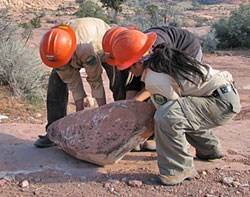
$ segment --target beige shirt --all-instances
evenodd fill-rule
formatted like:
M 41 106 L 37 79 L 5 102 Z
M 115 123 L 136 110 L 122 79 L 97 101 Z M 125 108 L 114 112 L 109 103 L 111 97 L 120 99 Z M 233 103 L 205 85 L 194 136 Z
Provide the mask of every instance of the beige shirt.
M 88 17 L 84 18 L 79 18 L 70 20 L 65 22 L 65 24 L 69 25 L 75 32 L 77 40 L 77 47 L 75 52 L 70 62 L 66 65 L 56 70 L 60 77 L 67 85 L 72 94 L 75 101 L 82 99 L 86 97 L 86 93 L 83 87 L 82 80 L 79 72 L 81 68 L 84 68 L 87 74 L 87 80 L 90 85 L 91 89 L 93 98 L 102 98 L 104 95 L 104 91 L 102 77 L 102 68 L 100 58 L 103 54 L 102 43 L 102 39 L 105 33 L 110 27 L 110 26 L 100 19 Z M 87 64 L 87 62 L 91 62 L 91 64 Z
M 226 71 L 220 71 L 212 68 L 212 67 L 208 65 L 203 70 L 206 76 L 206 81 L 202 81 L 198 76 L 193 79 L 194 84 L 186 80 L 181 81 L 182 89 L 179 86 L 174 79 L 170 76 L 164 73 L 159 73 L 155 72 L 150 69 L 145 69 L 143 74 L 141 80 L 145 82 L 145 89 L 151 93 L 151 99 L 154 104 L 157 108 L 164 104 L 170 100 L 175 100 L 181 97 L 188 96 L 208 96 L 212 94 L 214 90 L 221 86 L 225 84 L 232 83 L 233 81 L 232 75 Z

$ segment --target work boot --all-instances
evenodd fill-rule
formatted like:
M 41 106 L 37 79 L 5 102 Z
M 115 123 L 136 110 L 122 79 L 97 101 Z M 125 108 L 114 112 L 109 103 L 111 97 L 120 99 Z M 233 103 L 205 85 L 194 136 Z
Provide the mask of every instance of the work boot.
M 156 144 L 155 140 L 148 140 L 145 142 L 144 143 L 142 146 L 142 150 L 147 151 L 156 151 Z
M 193 168 L 191 168 L 179 174 L 175 175 L 163 175 L 161 173 L 159 177 L 161 181 L 164 185 L 170 186 L 178 184 L 182 182 L 187 179 L 190 180 L 195 178 L 197 174 L 197 171 Z
M 56 144 L 49 139 L 47 135 L 43 136 L 41 135 L 37 136 L 40 138 L 36 140 L 34 144 L 36 147 L 40 148 L 44 148 L 54 146 L 56 146 Z
M 140 144 L 133 149 L 132 152 L 148 151 L 156 151 L 156 144 L 155 140 L 148 140 L 144 142 L 145 143 Z
M 220 159 L 224 157 L 224 154 L 219 150 L 214 151 L 216 152 L 206 155 L 204 155 L 200 153 L 197 151 L 196 152 L 196 157 L 200 159 L 201 160 L 207 160 L 205 161 L 211 160 Z
M 141 150 L 141 145 L 137 145 L 133 150 L 132 148 L 132 152 L 140 152 Z

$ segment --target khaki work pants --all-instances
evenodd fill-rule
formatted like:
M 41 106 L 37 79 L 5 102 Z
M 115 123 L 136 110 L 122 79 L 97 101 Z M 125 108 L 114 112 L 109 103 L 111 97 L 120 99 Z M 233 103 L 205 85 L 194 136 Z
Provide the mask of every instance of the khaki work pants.
M 154 117 L 155 121 L 155 135 L 157 147 L 157 157 L 160 174 L 165 175 L 176 175 L 186 170 L 194 167 L 193 159 L 192 155 L 188 152 L 189 143 L 201 154 L 205 155 L 213 153 L 220 148 L 219 140 L 213 135 L 210 129 L 228 123 L 240 110 L 240 100 L 236 89 L 232 89 L 235 90 L 219 96 L 217 97 L 212 96 L 206 97 L 183 97 L 177 100 L 168 102 L 159 108 L 156 112 Z

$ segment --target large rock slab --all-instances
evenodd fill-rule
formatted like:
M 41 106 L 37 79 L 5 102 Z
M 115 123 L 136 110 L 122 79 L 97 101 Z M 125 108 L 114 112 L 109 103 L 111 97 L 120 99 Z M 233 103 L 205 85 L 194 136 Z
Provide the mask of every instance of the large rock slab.
M 155 110 L 154 106 L 150 103 L 143 102 L 127 101 L 119 101 L 102 106 L 101 107 L 77 112 L 70 114 L 56 121 L 48 127 L 48 137 L 66 152 L 71 155 L 79 159 L 103 166 L 109 164 L 115 163 L 124 157 L 127 152 L 128 152 L 151 136 L 153 132 L 153 117 Z

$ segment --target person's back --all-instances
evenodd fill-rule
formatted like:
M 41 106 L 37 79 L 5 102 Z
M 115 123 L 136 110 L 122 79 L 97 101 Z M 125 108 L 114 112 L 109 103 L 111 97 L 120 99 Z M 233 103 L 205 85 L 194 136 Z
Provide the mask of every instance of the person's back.
M 94 51 L 98 53 L 102 52 L 102 39 L 105 33 L 109 28 L 110 30 L 110 26 L 102 20 L 97 18 L 87 17 L 83 18 L 79 18 L 70 20 L 65 22 L 68 25 L 74 30 L 77 38 L 77 42 L 78 48 L 81 47 L 81 43 L 83 45 L 89 45 L 93 46 Z
M 196 57 L 201 47 L 198 37 L 196 36 L 191 32 L 187 30 L 179 28 L 168 26 L 162 26 L 160 27 L 153 27 L 148 29 L 144 31 L 144 33 L 153 32 L 157 33 L 157 39 L 153 46 L 155 46 L 161 43 L 165 43 L 169 44 L 169 47 L 176 49 L 187 54 L 192 57 Z

